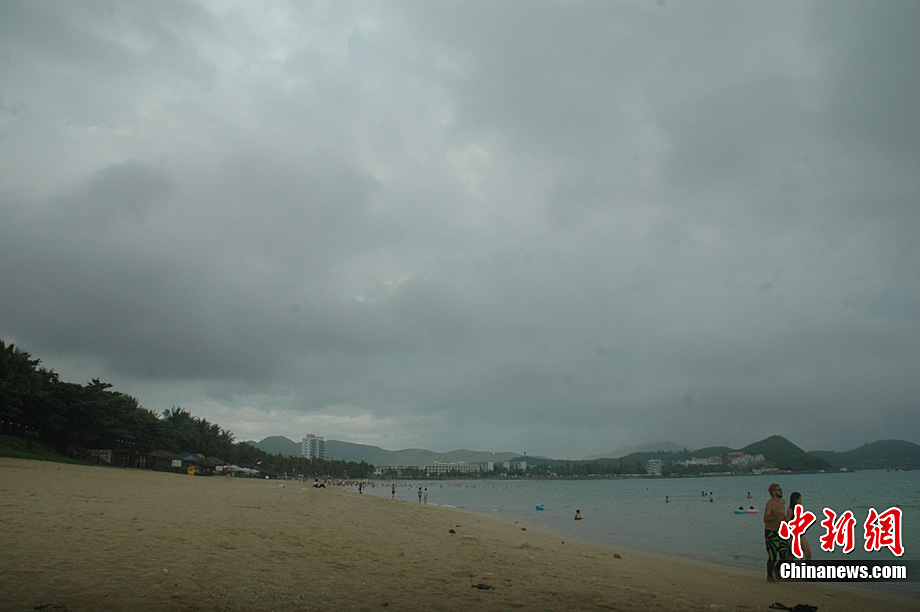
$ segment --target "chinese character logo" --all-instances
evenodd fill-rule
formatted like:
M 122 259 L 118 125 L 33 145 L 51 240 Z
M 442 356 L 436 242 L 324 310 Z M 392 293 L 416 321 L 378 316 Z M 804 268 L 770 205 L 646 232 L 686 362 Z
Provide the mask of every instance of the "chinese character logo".
M 899 508 L 893 507 L 880 514 L 873 508 L 870 508 L 869 514 L 864 524 L 865 542 L 864 548 L 868 552 L 877 551 L 884 547 L 888 547 L 892 553 L 899 557 L 904 553 L 901 537 L 901 523 L 902 513 Z
M 807 529 L 816 519 L 815 514 L 803 510 L 801 505 L 796 505 L 794 509 L 794 515 L 791 521 L 782 521 L 778 532 L 781 538 L 787 539 L 791 539 L 790 545 L 793 555 L 798 558 L 802 558 L 804 555 L 801 543 L 801 538 Z

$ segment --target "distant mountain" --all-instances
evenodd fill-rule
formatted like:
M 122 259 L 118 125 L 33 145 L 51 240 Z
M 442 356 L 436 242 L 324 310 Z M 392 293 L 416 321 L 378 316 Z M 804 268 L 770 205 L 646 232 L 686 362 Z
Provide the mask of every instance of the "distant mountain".
M 844 452 L 826 451 L 813 451 L 811 454 L 824 460 L 833 467 L 853 469 L 882 469 L 905 468 L 920 468 L 920 446 L 911 442 L 900 440 L 883 440 L 865 444 L 851 451 Z
M 648 443 L 633 447 L 626 446 L 622 446 L 612 451 L 605 453 L 588 456 L 583 459 L 589 461 L 606 458 L 615 458 L 624 457 L 631 454 L 646 452 L 671 452 L 689 450 L 688 446 L 668 441 L 663 442 Z
M 270 454 L 279 454 L 287 456 L 299 456 L 301 453 L 301 444 L 293 441 L 283 436 L 270 436 L 258 442 L 248 441 L 248 443 Z
M 683 449 L 671 451 L 648 451 L 636 452 L 617 459 L 608 458 L 598 459 L 602 463 L 608 463 L 619 462 L 625 465 L 644 466 L 649 459 L 661 459 L 668 462 L 689 460 L 694 457 L 702 458 L 721 455 L 739 450 L 747 454 L 763 454 L 769 466 L 784 470 L 820 470 L 829 467 L 826 461 L 818 457 L 813 456 L 781 436 L 773 436 L 739 449 L 722 446 L 712 446 L 690 451 Z
M 373 465 L 395 465 L 418 466 L 433 463 L 437 461 L 445 463 L 459 462 L 508 461 L 519 456 L 519 453 L 458 450 L 443 453 L 421 449 L 408 449 L 392 451 L 373 446 L 333 440 L 325 440 L 325 455 L 327 459 L 359 462 L 364 461 Z M 294 455 L 301 455 L 301 444 L 282 436 L 272 436 L 257 442 L 249 443 L 271 454 Z
M 671 442 L 647 444 L 635 448 L 658 447 L 652 450 L 638 450 L 619 457 L 589 457 L 581 461 L 597 461 L 601 463 L 644 464 L 650 459 L 656 458 L 671 461 L 719 455 L 738 450 L 748 454 L 763 454 L 769 465 L 785 470 L 818 470 L 830 467 L 856 469 L 920 468 L 920 445 L 901 440 L 886 440 L 870 443 L 848 452 L 822 451 L 807 452 L 783 437 L 776 435 L 738 449 L 721 446 L 713 446 L 690 451 L 684 446 Z M 522 457 L 518 453 L 459 450 L 443 453 L 422 449 L 407 449 L 392 451 L 373 446 L 326 439 L 326 458 L 358 462 L 363 461 L 375 465 L 395 465 L 418 466 L 437 462 L 466 462 L 526 460 L 530 463 L 565 463 L 566 461 L 533 456 Z M 270 436 L 259 442 L 248 442 L 270 454 L 301 455 L 301 444 L 283 436 Z
M 334 459 L 343 459 L 351 461 L 366 461 L 374 465 L 394 465 L 419 466 L 436 462 L 449 463 L 460 462 L 471 463 L 489 461 L 508 461 L 518 456 L 518 453 L 461 450 L 457 450 L 443 453 L 422 449 L 406 449 L 394 451 L 382 449 L 378 447 L 331 440 L 326 440 L 326 457 Z
M 763 454 L 768 461 L 780 469 L 797 471 L 802 470 L 821 470 L 829 467 L 828 462 L 803 450 L 782 436 L 775 435 L 740 449 L 743 453 L 752 455 Z
M 691 451 L 690 455 L 693 457 L 710 457 L 724 454 L 738 450 L 729 447 L 721 446 L 712 446 L 698 449 Z

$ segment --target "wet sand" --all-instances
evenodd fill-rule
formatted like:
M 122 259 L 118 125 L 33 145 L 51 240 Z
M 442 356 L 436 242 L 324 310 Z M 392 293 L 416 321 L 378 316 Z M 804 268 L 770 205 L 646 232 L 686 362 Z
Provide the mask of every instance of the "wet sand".
M 451 509 L 359 494 L 351 489 L 314 489 L 309 483 L 272 481 L 193 476 L 0 458 L 0 610 L 5 611 L 279 610 L 435 610 L 447 612 L 473 610 L 688 610 L 767 610 L 772 602 L 812 604 L 822 611 L 882 612 L 920 609 L 916 602 L 890 595 L 810 583 L 768 584 L 763 576 L 746 571 L 593 544 L 504 519 Z

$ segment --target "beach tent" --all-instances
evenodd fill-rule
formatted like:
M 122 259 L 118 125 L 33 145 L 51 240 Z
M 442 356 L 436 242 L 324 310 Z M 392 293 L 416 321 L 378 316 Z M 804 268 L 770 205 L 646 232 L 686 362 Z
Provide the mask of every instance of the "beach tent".
M 193 468 L 193 470 L 188 472 L 202 475 L 213 475 L 215 468 L 220 460 L 215 457 L 216 462 L 200 453 L 189 454 L 182 458 L 183 466 L 186 470 Z
M 239 466 L 234 464 L 229 467 L 236 474 L 246 476 L 256 476 L 260 474 L 259 470 Z
M 213 466 L 214 471 L 221 474 L 225 473 L 229 469 L 229 463 L 215 456 L 209 456 L 205 459 Z

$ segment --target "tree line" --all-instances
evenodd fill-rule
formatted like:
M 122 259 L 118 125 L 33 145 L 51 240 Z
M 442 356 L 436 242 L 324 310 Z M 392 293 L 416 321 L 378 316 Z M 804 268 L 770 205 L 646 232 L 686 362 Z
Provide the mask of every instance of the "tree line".
M 43 367 L 39 359 L 0 338 L 0 435 L 11 435 L 38 441 L 65 455 L 75 448 L 111 448 L 129 438 L 140 449 L 151 451 L 161 449 L 177 453 L 196 453 L 217 457 L 234 464 L 262 469 L 266 472 L 320 474 L 338 478 L 363 478 L 373 473 L 373 465 L 361 463 L 271 455 L 248 443 L 235 441 L 233 433 L 204 418 L 197 417 L 180 407 L 174 407 L 160 414 L 142 407 L 136 398 L 113 390 L 111 384 L 95 379 L 83 385 L 62 381 L 54 370 Z

